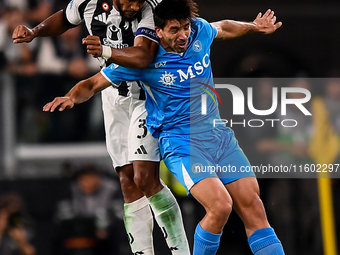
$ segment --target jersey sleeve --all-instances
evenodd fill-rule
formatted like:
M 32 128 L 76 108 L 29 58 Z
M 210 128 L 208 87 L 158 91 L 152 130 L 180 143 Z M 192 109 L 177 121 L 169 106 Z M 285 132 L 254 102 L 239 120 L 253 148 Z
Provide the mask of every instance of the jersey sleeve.
M 152 7 L 153 11 L 156 7 L 162 0 L 146 0 L 146 2 Z
M 200 18 L 197 18 L 198 22 L 203 26 L 207 34 L 207 41 L 208 39 L 211 44 L 213 40 L 214 40 L 217 35 L 217 31 L 216 27 L 212 26 L 209 22 L 204 19 Z
M 71 26 L 76 26 L 83 22 L 84 8 L 89 1 L 87 0 L 71 0 L 64 11 L 66 20 Z
M 143 71 L 142 69 L 138 69 L 126 68 L 113 63 L 114 64 L 110 64 L 108 67 L 101 69 L 101 74 L 114 86 L 118 88 L 122 81 L 133 81 L 142 80 L 143 78 Z
M 136 38 L 139 36 L 143 36 L 157 43 L 159 43 L 159 39 L 155 31 L 155 28 L 153 16 L 153 12 L 151 7 L 149 4 L 145 4 L 142 11 L 142 17 L 138 25 L 138 26 L 135 37 Z

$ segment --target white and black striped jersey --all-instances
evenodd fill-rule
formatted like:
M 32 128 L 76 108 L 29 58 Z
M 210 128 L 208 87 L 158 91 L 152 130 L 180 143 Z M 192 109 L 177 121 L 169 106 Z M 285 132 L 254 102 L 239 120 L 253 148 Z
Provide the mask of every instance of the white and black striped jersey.
M 64 11 L 64 17 L 67 24 L 72 27 L 76 26 L 84 22 L 89 34 L 97 36 L 100 38 L 102 45 L 106 45 L 118 49 L 134 46 L 134 39 L 139 36 L 143 36 L 153 41 L 158 42 L 158 38 L 156 32 L 154 31 L 153 8 L 162 0 L 147 0 L 144 6 L 134 19 L 126 19 L 114 6 L 112 0 L 72 0 L 68 5 Z M 145 96 L 138 82 L 125 82 L 124 86 L 120 86 L 119 94 L 123 96 L 127 96 L 131 94 L 134 98 L 145 99 Z M 105 67 L 107 63 L 101 58 L 97 58 L 100 62 L 101 67 Z

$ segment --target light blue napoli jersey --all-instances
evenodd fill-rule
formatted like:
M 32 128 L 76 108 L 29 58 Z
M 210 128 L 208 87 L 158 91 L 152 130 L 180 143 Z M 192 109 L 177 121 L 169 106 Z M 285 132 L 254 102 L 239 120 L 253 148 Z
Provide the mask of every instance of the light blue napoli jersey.
M 170 52 L 166 52 L 161 45 L 152 63 L 145 70 L 137 69 L 129 69 L 113 64 L 101 71 L 104 76 L 115 86 L 123 81 L 130 80 L 141 80 L 146 93 L 147 126 L 153 136 L 158 137 L 160 132 L 164 132 L 180 134 L 185 134 L 198 133 L 213 129 L 213 123 L 214 119 L 220 119 L 217 103 L 217 99 L 213 89 L 214 87 L 213 78 L 210 60 L 210 46 L 217 34 L 217 29 L 205 20 L 200 18 L 193 19 L 188 45 L 187 51 L 181 54 Z

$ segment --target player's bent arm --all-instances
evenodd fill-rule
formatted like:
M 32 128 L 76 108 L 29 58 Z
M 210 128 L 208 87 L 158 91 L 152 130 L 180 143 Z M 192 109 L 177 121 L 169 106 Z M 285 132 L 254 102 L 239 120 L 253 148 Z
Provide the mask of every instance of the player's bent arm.
M 121 49 L 117 49 L 106 46 L 102 46 L 99 37 L 90 35 L 84 38 L 82 42 L 87 45 L 87 52 L 94 57 L 101 57 L 105 59 L 110 63 L 114 63 L 124 67 L 131 68 L 145 69 L 152 61 L 156 51 L 158 48 L 158 43 L 155 42 L 146 37 L 142 36 L 135 37 L 134 46 Z
M 256 18 L 253 22 L 245 22 L 230 20 L 224 20 L 216 22 L 211 23 L 217 30 L 217 34 L 215 38 L 218 39 L 229 39 L 241 36 L 253 32 L 268 34 L 272 33 L 278 29 L 282 25 L 281 21 L 276 23 L 276 18 L 273 11 L 267 10 L 265 14 L 259 13 Z
M 81 81 L 76 84 L 65 96 L 70 98 L 74 103 L 75 104 L 79 104 L 84 102 L 88 100 L 95 94 L 110 86 L 111 84 L 100 72 L 87 79 Z
M 143 36 L 138 36 L 134 42 L 134 46 L 122 49 L 117 49 L 111 48 L 112 55 L 111 56 L 110 61 L 124 67 L 131 68 L 135 68 L 144 69 L 150 65 L 154 57 L 159 45 L 155 42 Z
M 69 27 L 67 25 L 64 18 L 63 10 L 60 10 L 52 15 L 32 29 L 30 29 L 23 25 L 20 25 L 15 28 L 12 35 L 13 43 L 16 43 L 31 42 L 35 37 L 54 36 L 59 35 L 63 33 L 68 30 Z
M 43 111 L 48 111 L 53 112 L 57 109 L 60 111 L 67 109 L 73 108 L 74 104 L 79 104 L 84 102 L 90 99 L 94 95 L 104 89 L 111 85 L 111 84 L 101 73 L 97 73 L 97 74 L 85 80 L 79 82 L 63 97 L 56 97 L 53 101 L 48 103 L 43 107 Z
M 54 14 L 49 17 L 45 20 L 32 29 L 36 35 L 36 36 L 40 37 L 51 36 L 61 35 L 62 34 L 70 28 L 65 21 L 64 10 L 60 10 Z

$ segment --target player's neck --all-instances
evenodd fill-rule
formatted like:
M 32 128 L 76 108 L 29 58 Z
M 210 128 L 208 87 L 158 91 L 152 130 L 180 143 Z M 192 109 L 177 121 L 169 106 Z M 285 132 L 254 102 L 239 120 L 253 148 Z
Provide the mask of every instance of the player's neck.
M 123 12 L 122 14 L 121 9 L 119 5 L 118 0 L 112 0 L 112 3 L 115 10 L 118 11 L 123 17 Z
M 167 43 L 167 42 L 161 39 L 160 38 L 160 43 L 162 47 L 163 47 L 166 52 L 169 52 L 181 54 L 177 52 Z

